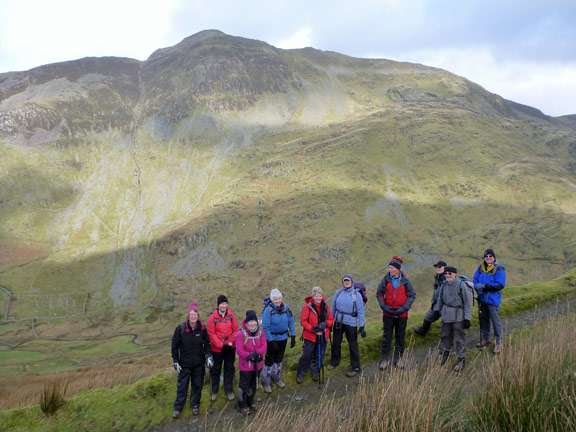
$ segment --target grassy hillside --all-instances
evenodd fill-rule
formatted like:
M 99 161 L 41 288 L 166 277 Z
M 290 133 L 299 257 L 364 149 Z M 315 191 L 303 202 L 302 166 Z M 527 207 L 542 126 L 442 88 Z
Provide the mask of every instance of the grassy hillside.
M 471 276 L 485 248 L 492 247 L 506 266 L 510 285 L 547 280 L 576 266 L 575 176 L 576 134 L 571 118 L 555 119 L 492 94 L 465 79 L 435 68 L 386 60 L 357 59 L 319 50 L 280 50 L 266 44 L 208 31 L 193 36 L 172 47 L 156 51 L 145 63 L 127 59 L 86 59 L 41 67 L 25 72 L 0 74 L 0 308 L 4 313 L 0 329 L 1 357 L 7 359 L 1 374 L 44 373 L 161 350 L 191 301 L 197 301 L 206 316 L 220 293 L 227 293 L 237 314 L 259 306 L 272 287 L 279 287 L 293 308 L 298 309 L 314 284 L 335 291 L 343 273 L 350 272 L 372 290 L 391 255 L 401 255 L 418 292 L 416 311 L 425 310 L 431 286 L 431 264 L 441 258 Z

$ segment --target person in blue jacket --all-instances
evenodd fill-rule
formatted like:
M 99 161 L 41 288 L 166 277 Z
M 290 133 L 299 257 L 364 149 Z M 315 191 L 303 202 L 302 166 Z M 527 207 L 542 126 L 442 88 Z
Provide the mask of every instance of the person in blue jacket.
M 329 370 L 335 368 L 339 364 L 341 356 L 341 345 L 344 333 L 349 344 L 351 369 L 345 374 L 349 377 L 353 377 L 361 371 L 360 364 L 360 357 L 357 336 L 359 334 L 364 338 L 366 337 L 365 326 L 365 316 L 364 303 L 361 295 L 353 286 L 353 280 L 351 274 L 344 274 L 342 278 L 342 287 L 337 290 L 333 298 L 332 305 L 332 310 L 334 319 L 333 330 L 333 336 L 331 358 L 327 367 Z
M 499 315 L 499 309 L 501 302 L 502 291 L 505 286 L 506 280 L 506 276 L 505 267 L 497 261 L 493 249 L 490 248 L 485 250 L 483 260 L 476 271 L 473 280 L 479 307 L 479 319 L 481 339 L 476 346 L 481 349 L 490 343 L 490 322 L 494 328 L 495 346 L 493 352 L 498 355 L 501 351 L 502 339 L 502 326 Z
M 290 307 L 282 301 L 283 297 L 281 292 L 277 289 L 272 289 L 268 298 L 264 299 L 264 308 L 262 312 L 262 327 L 265 333 L 267 344 L 267 348 L 262 375 L 262 383 L 265 393 L 272 393 L 271 379 L 282 389 L 286 386 L 282 379 L 282 363 L 289 335 L 291 339 L 290 347 L 294 348 L 296 342 L 294 318 Z

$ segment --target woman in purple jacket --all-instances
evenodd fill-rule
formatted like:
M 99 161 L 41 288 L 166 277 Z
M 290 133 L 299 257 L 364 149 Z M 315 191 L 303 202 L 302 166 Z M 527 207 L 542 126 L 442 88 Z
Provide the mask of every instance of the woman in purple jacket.
M 267 349 L 267 344 L 265 334 L 258 322 L 255 310 L 250 310 L 246 312 L 246 318 L 242 321 L 241 328 L 236 337 L 236 349 L 239 360 L 238 366 L 239 372 L 238 407 L 242 414 L 247 415 L 251 412 L 256 412 L 258 408 L 254 400 L 257 389 L 258 378 L 263 365 L 262 361 Z

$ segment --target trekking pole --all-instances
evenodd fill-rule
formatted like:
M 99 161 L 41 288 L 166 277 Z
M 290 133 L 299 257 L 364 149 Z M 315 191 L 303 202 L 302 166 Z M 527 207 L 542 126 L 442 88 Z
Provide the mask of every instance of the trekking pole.
M 323 335 L 319 337 L 319 363 L 320 367 L 319 376 L 319 386 L 324 383 L 324 345 L 323 341 L 325 337 L 324 335 Z
M 209 393 L 210 397 L 210 404 L 209 413 L 211 414 L 213 413 L 212 386 L 212 376 L 211 371 L 209 368 L 208 371 L 209 377 L 210 389 Z
M 256 382 L 256 392 L 258 389 L 259 382 L 258 377 L 258 371 L 259 361 L 255 361 L 255 366 Z

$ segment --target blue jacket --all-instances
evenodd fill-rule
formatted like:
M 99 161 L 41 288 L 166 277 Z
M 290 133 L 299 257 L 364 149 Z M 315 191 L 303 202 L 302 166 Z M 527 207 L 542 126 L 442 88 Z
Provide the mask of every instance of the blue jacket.
M 332 303 L 332 311 L 335 322 L 339 322 L 354 327 L 358 326 L 363 327 L 365 324 L 365 316 L 364 303 L 361 294 L 352 287 L 348 289 L 341 287 L 334 295 Z
M 286 340 L 290 336 L 295 336 L 296 334 L 293 314 L 290 308 L 286 303 L 282 303 L 281 310 L 267 297 L 264 301 L 265 306 L 262 312 L 262 327 L 265 333 L 267 341 L 279 341 Z
M 474 275 L 473 280 L 475 288 L 479 284 L 484 284 L 489 286 L 484 287 L 482 295 L 478 299 L 479 303 L 484 303 L 496 306 L 500 306 L 501 302 L 501 290 L 505 287 L 506 279 L 505 267 L 496 261 L 494 263 L 495 268 L 490 272 L 484 272 L 482 268 L 482 264 L 478 267 Z

